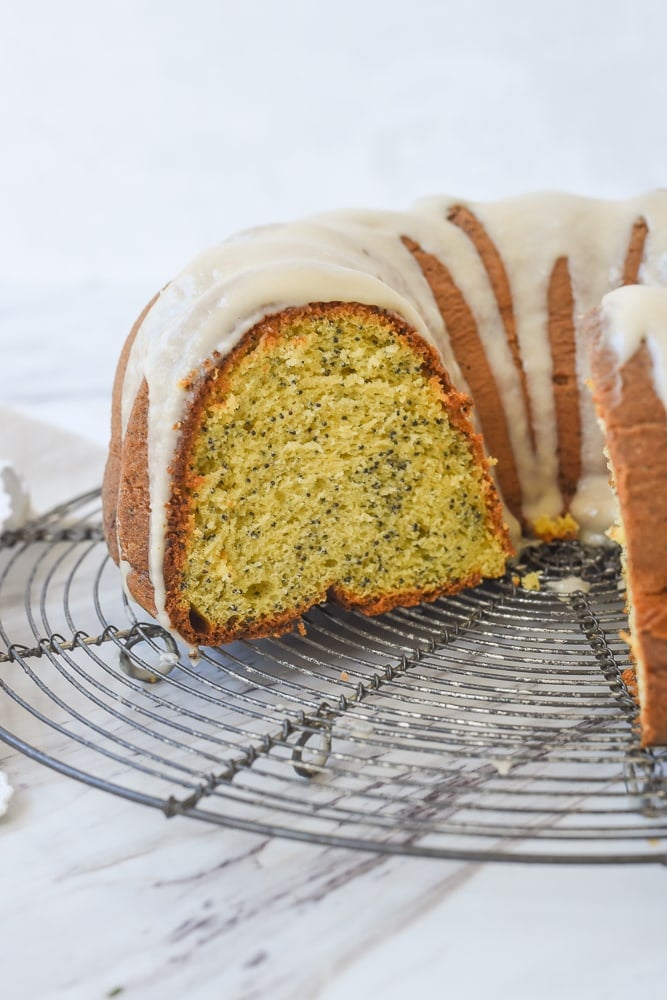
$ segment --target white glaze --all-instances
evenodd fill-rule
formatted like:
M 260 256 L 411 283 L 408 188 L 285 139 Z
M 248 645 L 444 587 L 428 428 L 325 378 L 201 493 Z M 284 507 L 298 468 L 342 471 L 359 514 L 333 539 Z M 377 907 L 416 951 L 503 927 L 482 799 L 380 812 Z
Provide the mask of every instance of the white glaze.
M 604 296 L 601 307 L 601 327 L 604 341 L 617 355 L 620 367 L 632 357 L 645 341 L 653 362 L 653 380 L 656 391 L 667 411 L 667 289 L 659 287 L 627 286 L 616 290 Z
M 552 592 L 561 595 L 569 595 L 576 592 L 586 593 L 590 591 L 590 584 L 581 578 L 576 576 L 568 576 L 560 579 L 549 580 L 544 583 L 544 590 Z
M 320 301 L 350 301 L 377 305 L 398 314 L 437 349 L 454 383 L 469 392 L 454 357 L 445 326 L 422 271 L 399 237 L 409 236 L 446 265 L 471 309 L 501 393 L 528 521 L 560 513 L 563 505 L 558 483 L 557 440 L 547 313 L 548 286 L 555 260 L 567 256 L 572 283 L 577 333 L 577 372 L 582 383 L 588 374 L 587 355 L 580 332 L 580 318 L 619 282 L 634 222 L 643 216 L 650 227 L 640 276 L 645 283 L 658 284 L 667 280 L 667 192 L 659 192 L 623 202 L 600 201 L 559 194 L 534 194 L 487 204 L 468 203 L 499 251 L 509 277 L 518 339 L 532 410 L 535 448 L 531 445 L 529 420 L 522 396 L 520 376 L 513 361 L 489 277 L 470 239 L 446 217 L 451 207 L 467 203 L 448 197 L 426 199 L 408 213 L 350 211 L 323 215 L 292 224 L 267 226 L 238 236 L 199 255 L 159 296 L 138 331 L 130 356 L 122 397 L 122 423 L 124 429 L 143 377 L 149 382 L 149 474 L 151 494 L 150 570 L 160 622 L 169 627 L 162 576 L 166 506 L 171 488 L 168 471 L 177 444 L 178 426 L 188 398 L 181 382 L 216 351 L 224 356 L 261 317 L 284 308 Z M 582 440 L 582 477 L 571 507 L 587 539 L 599 539 L 613 517 L 601 436 L 588 393 L 581 393 Z

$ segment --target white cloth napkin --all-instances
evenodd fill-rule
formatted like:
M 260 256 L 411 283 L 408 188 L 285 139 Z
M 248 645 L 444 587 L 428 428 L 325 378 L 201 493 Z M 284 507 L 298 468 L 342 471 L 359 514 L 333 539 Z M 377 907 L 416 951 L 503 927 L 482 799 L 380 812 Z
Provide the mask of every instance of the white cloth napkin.
M 104 468 L 105 452 L 101 447 L 83 438 L 38 420 L 27 417 L 15 410 L 0 406 L 0 461 L 8 462 L 27 488 L 33 514 L 41 514 L 59 504 L 100 484 Z
M 97 445 L 68 432 L 0 406 L 0 531 L 19 529 L 31 515 L 39 515 L 75 496 L 94 488 L 101 483 L 105 456 L 104 450 Z M 0 771 L 0 817 L 7 811 L 13 790 L 4 773 Z

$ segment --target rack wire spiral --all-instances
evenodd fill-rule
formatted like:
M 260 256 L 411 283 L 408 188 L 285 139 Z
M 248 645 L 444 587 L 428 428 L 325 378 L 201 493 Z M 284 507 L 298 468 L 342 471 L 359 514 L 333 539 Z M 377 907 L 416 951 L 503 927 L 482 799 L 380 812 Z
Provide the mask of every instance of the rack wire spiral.
M 625 626 L 617 550 L 562 543 L 529 548 L 507 576 L 456 596 L 371 619 L 326 604 L 306 615 L 306 633 L 201 650 L 196 658 L 121 595 L 118 571 L 108 558 L 100 525 L 99 494 L 94 491 L 0 538 L 0 610 L 0 666 L 0 738 L 34 759 L 93 786 L 162 810 L 168 816 L 188 816 L 250 831 L 366 850 L 446 858 L 593 863 L 667 862 L 667 752 L 641 749 L 635 722 L 636 704 L 621 675 L 630 662 L 620 632 Z M 517 575 L 540 571 L 540 591 L 517 587 Z M 559 593 L 557 581 L 574 577 L 582 582 Z

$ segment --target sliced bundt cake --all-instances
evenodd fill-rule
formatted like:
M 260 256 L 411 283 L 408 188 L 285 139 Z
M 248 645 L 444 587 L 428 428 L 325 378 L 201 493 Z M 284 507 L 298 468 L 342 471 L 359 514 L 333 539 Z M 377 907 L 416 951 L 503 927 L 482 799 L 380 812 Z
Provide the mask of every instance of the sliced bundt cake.
M 129 337 L 116 377 L 111 448 L 104 486 L 105 525 L 111 555 L 119 562 L 128 594 L 189 643 L 215 644 L 243 636 L 261 636 L 288 629 L 313 604 L 329 598 L 371 614 L 458 590 L 501 573 L 514 541 L 524 536 L 602 541 L 614 517 L 614 501 L 593 401 L 584 387 L 592 372 L 582 317 L 618 285 L 663 285 L 667 255 L 667 191 L 625 201 L 606 202 L 563 195 L 531 195 L 492 204 L 472 204 L 449 198 L 432 198 L 406 213 L 346 212 L 255 230 L 201 254 L 150 303 Z M 647 741 L 666 734 L 646 718 Z M 653 619 L 663 613 L 658 599 L 652 606 Z

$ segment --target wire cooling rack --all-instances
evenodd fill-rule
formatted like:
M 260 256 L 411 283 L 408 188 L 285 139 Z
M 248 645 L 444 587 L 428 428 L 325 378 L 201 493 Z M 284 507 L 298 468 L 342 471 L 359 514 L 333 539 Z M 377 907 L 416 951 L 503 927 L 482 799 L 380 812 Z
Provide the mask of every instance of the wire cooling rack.
M 621 676 L 629 662 L 620 632 L 625 626 L 617 550 L 562 543 L 526 549 L 518 566 L 504 578 L 454 597 L 370 619 L 327 604 L 307 614 L 306 633 L 203 650 L 195 657 L 121 595 L 118 570 L 108 558 L 100 526 L 99 494 L 95 491 L 0 539 L 0 738 L 40 762 L 98 788 L 162 810 L 168 816 L 184 815 L 258 833 L 375 851 L 448 858 L 593 863 L 667 861 L 667 752 L 641 749 L 635 724 L 636 705 Z M 536 570 L 542 575 L 539 592 L 517 586 L 518 578 Z

